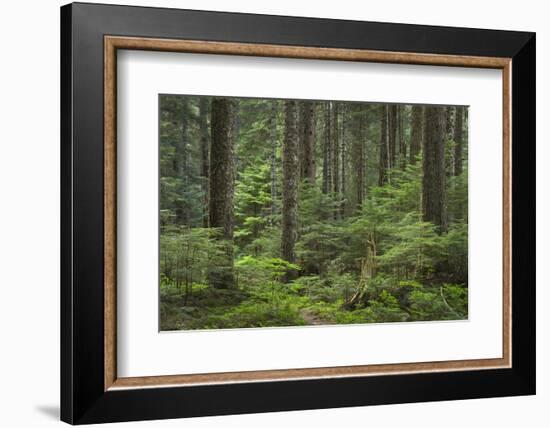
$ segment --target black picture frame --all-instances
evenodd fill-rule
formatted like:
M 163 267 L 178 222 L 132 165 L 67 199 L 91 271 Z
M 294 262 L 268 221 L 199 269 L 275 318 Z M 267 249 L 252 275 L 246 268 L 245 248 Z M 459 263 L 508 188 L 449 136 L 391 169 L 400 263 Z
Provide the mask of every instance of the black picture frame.
M 356 406 L 535 394 L 535 389 L 535 42 L 535 33 L 260 15 L 76 3 L 61 7 L 61 420 L 73 424 L 78 424 Z M 436 54 L 505 57 L 512 59 L 512 367 L 504 369 L 422 373 L 357 377 L 245 383 L 104 391 L 104 253 L 103 121 L 104 35 L 359 49 Z

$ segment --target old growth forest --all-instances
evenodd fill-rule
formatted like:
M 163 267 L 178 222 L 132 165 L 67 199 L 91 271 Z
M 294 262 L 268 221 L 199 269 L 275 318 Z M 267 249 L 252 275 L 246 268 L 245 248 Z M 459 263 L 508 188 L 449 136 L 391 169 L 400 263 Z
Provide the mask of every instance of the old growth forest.
M 159 95 L 160 180 L 160 330 L 176 330 L 398 322 L 466 319 L 468 315 L 468 108 L 463 106 L 434 106 L 169 95 Z

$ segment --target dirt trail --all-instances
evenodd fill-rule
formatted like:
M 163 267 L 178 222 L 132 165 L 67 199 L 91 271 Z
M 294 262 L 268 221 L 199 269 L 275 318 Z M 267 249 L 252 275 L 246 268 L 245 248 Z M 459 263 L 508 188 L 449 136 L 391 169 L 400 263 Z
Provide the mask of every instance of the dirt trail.
M 306 325 L 322 325 L 329 324 L 320 318 L 315 314 L 314 314 L 306 309 L 301 310 L 301 314 L 303 318 L 306 323 Z

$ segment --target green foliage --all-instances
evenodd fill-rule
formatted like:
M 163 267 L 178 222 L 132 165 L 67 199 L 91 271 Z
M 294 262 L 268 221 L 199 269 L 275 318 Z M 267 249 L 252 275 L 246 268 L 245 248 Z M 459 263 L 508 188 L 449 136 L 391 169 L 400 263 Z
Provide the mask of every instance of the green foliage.
M 443 246 L 431 223 L 423 222 L 419 219 L 419 214 L 413 212 L 405 215 L 402 220 L 395 224 L 387 238 L 388 243 L 384 243 L 380 246 L 384 251 L 377 259 L 380 267 L 384 270 L 394 272 L 397 277 L 413 278 L 424 277 L 429 273 L 433 271 L 435 262 L 443 250 Z
M 461 220 L 467 223 L 468 217 L 468 169 L 466 167 L 460 176 L 453 176 L 449 181 L 448 192 L 447 197 L 449 214 L 453 221 Z
M 343 303 L 350 297 L 357 284 L 357 278 L 351 273 L 338 274 L 334 272 L 329 273 L 322 278 L 316 275 L 303 276 L 293 281 L 291 289 L 302 296 L 306 296 L 310 301 L 315 303 L 320 302 L 334 303 L 339 301 Z
M 282 101 L 240 99 L 235 144 L 234 238 L 232 242 L 221 239 L 221 230 L 206 227 L 208 184 L 202 168 L 204 142 L 208 137 L 209 124 L 201 113 L 200 97 L 162 96 L 160 101 L 160 306 L 162 330 L 272 327 L 320 324 L 351 324 L 466 319 L 468 315 L 468 169 L 465 160 L 462 174 L 454 177 L 452 170 L 455 142 L 446 138 L 448 232 L 440 235 L 433 224 L 422 219 L 422 152 L 415 163 L 408 164 L 406 153 L 397 153 L 394 167 L 387 172 L 388 182 L 379 187 L 380 106 L 368 105 L 343 108 L 339 119 L 341 150 L 347 143 L 347 149 L 340 158 L 341 190 L 331 185 L 327 193 L 322 192 L 323 145 L 328 131 L 322 103 L 317 104 L 315 161 L 317 170 L 316 183 L 301 180 L 298 195 L 298 220 L 295 264 L 281 259 L 281 148 L 284 132 Z M 230 289 L 218 289 L 209 282 L 213 274 L 223 274 L 228 268 L 234 273 L 236 286 Z M 360 142 L 364 166 L 362 186 L 358 186 L 355 153 L 350 148 Z M 402 108 L 405 141 L 409 141 L 411 133 L 411 107 Z M 288 271 L 297 271 L 297 277 L 286 283 Z M 234 267 L 228 266 L 227 254 L 233 254 Z
M 197 107 L 194 100 L 184 97 L 166 95 L 160 98 L 160 165 L 160 204 L 161 208 L 160 219 L 162 225 L 177 224 L 184 222 L 189 226 L 201 226 L 204 213 L 202 202 L 204 200 L 206 183 L 200 172 L 199 162 L 192 162 L 192 158 L 198 158 L 199 147 L 191 142 L 199 139 L 199 133 L 197 119 Z
M 319 274 L 324 274 L 330 261 L 335 259 L 346 244 L 342 239 L 341 224 L 329 220 L 334 217 L 335 207 L 332 199 L 329 195 L 323 194 L 319 188 L 306 183 L 302 185 L 299 203 L 300 237 L 296 247 L 297 256 L 306 273 Z
M 235 217 L 236 223 L 235 242 L 245 253 L 262 254 L 263 250 L 258 239 L 263 231 L 273 220 L 269 215 L 271 209 L 272 201 L 270 190 L 270 165 L 262 164 L 252 164 L 245 169 L 236 185 L 235 198 Z
M 247 284 L 251 285 L 275 282 L 279 282 L 287 271 L 292 270 L 300 271 L 300 266 L 290 263 L 279 258 L 258 258 L 248 255 L 237 261 L 236 266 L 239 275 Z
M 377 300 L 370 301 L 366 309 L 367 314 L 367 318 L 371 322 L 401 322 L 409 320 L 408 314 L 401 309 L 396 297 L 383 290 Z
M 176 226 L 167 226 L 162 229 L 160 245 L 162 249 L 160 261 L 161 288 L 180 287 L 185 286 L 189 291 L 191 284 L 203 284 L 207 282 L 207 274 L 218 266 L 222 266 L 225 255 L 223 242 L 219 238 L 219 231 L 212 228 L 187 228 Z

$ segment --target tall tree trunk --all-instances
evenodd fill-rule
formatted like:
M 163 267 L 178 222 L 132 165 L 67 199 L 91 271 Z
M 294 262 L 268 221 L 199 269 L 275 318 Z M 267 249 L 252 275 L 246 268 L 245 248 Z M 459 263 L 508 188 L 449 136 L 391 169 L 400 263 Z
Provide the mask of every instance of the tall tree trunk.
M 355 180 L 356 200 L 356 211 L 361 210 L 364 196 L 364 184 L 365 176 L 364 178 L 365 165 L 364 150 L 365 120 L 365 107 L 358 104 L 354 110 L 354 122 L 355 134 L 352 143 L 351 154 Z
M 332 156 L 332 160 L 333 190 L 334 194 L 338 196 L 340 189 L 340 182 L 339 177 L 340 173 L 339 162 L 340 164 L 339 141 L 339 125 L 338 121 L 339 115 L 339 104 L 336 102 L 332 102 L 332 116 L 331 123 L 332 127 L 331 136 Z
M 289 100 L 284 103 L 285 111 L 285 129 L 282 151 L 283 188 L 282 197 L 282 226 L 281 249 L 281 258 L 291 263 L 295 263 L 296 259 L 295 249 L 295 245 L 297 238 L 297 204 L 299 173 L 298 166 L 298 140 L 297 117 L 297 101 Z M 295 275 L 290 271 L 285 278 L 289 279 Z
M 389 113 L 388 128 L 389 136 L 388 140 L 389 150 L 389 157 L 388 168 L 393 168 L 396 164 L 396 145 L 397 123 L 397 105 L 393 104 L 389 106 Z
M 455 145 L 454 156 L 454 174 L 457 176 L 461 175 L 463 170 L 463 130 L 463 117 L 464 107 L 457 105 L 455 113 L 454 140 Z
M 445 109 L 445 127 L 446 139 L 452 139 L 453 137 L 453 122 L 454 116 L 453 111 L 453 107 L 449 106 L 448 105 Z
M 333 184 L 332 188 L 335 198 L 336 203 L 340 203 L 340 144 L 339 137 L 340 139 L 339 124 L 339 103 L 333 101 L 332 106 L 332 130 L 331 134 L 332 158 L 332 168 Z M 334 209 L 333 215 L 335 220 L 339 219 L 340 215 L 340 209 L 339 206 Z
M 380 186 L 384 185 L 387 181 L 387 173 L 389 156 L 388 143 L 388 106 L 383 104 L 380 108 L 380 125 L 381 123 L 380 132 L 379 161 L 379 178 L 378 182 Z
M 409 160 L 411 164 L 415 164 L 417 160 L 417 156 L 419 155 L 422 145 L 423 127 L 423 107 L 418 105 L 412 105 L 411 122 L 411 128 L 410 147 Z
M 346 116 L 347 108 L 347 104 L 342 104 L 340 109 L 341 117 L 341 146 L 340 150 L 341 158 L 341 188 L 342 200 L 340 209 L 342 219 L 345 215 L 346 209 L 346 165 L 347 161 L 346 150 L 346 140 L 347 136 L 346 134 L 347 120 Z
M 404 126 L 405 106 L 397 106 L 397 120 L 399 147 L 399 162 L 401 169 L 405 169 L 407 162 L 406 144 L 404 132 Z
M 431 107 L 425 107 L 425 125 L 423 147 L 422 214 L 423 212 L 423 220 L 431 222 L 436 225 L 436 229 L 438 233 L 445 233 L 447 229 L 446 188 L 445 183 L 446 179 L 445 170 L 445 110 L 441 107 Z
M 199 117 L 200 139 L 201 161 L 202 190 L 204 195 L 203 200 L 203 227 L 209 227 L 209 222 L 208 206 L 209 204 L 209 159 L 209 149 L 210 141 L 208 129 L 209 97 L 201 97 L 199 104 Z
M 305 144 L 304 146 L 305 130 L 305 125 L 306 105 L 307 101 L 297 101 L 297 121 L 298 143 L 298 162 L 299 174 L 300 180 L 304 178 L 304 152 Z
M 316 104 L 312 102 L 305 102 L 303 109 L 303 133 L 302 142 L 303 146 L 302 169 L 302 177 L 307 180 L 308 180 L 310 184 L 315 184 L 316 172 L 315 149 L 315 126 L 316 122 L 315 118 Z
M 234 200 L 235 161 L 234 156 L 234 144 L 235 122 L 237 103 L 234 99 L 224 98 L 213 98 L 211 105 L 211 133 L 210 178 L 209 222 L 211 227 L 222 229 L 221 238 L 224 242 L 225 252 L 225 259 L 222 266 L 217 266 L 211 272 L 209 276 L 210 283 L 216 288 L 229 288 L 234 286 L 233 259 Z
M 450 142 L 454 139 L 454 112 L 455 108 L 450 106 L 444 107 L 444 113 L 445 133 L 444 138 L 445 144 L 450 146 Z M 447 151 L 447 149 L 445 150 L 446 164 L 446 174 L 448 178 L 449 178 L 455 175 L 455 161 L 454 159 L 455 155 L 454 150 Z
M 324 105 L 324 125 L 323 132 L 324 130 L 323 141 L 323 173 L 322 192 L 327 195 L 330 192 L 332 179 L 331 170 L 331 120 L 330 103 L 326 102 Z
M 175 155 L 176 161 L 176 170 L 177 176 L 181 181 L 181 187 L 180 192 L 182 193 L 177 204 L 176 213 L 176 219 L 178 224 L 183 225 L 189 225 L 190 218 L 189 213 L 189 208 L 186 202 L 185 192 L 187 192 L 189 187 L 188 184 L 189 173 L 188 169 L 189 165 L 188 156 L 189 158 L 188 147 L 188 115 L 189 111 L 188 104 L 188 99 L 185 97 L 181 97 L 181 102 L 180 121 L 181 125 L 180 134 L 180 139 L 179 143 L 176 147 L 176 151 Z
M 277 193 L 276 186 L 276 161 L 277 139 L 277 101 L 272 99 L 270 110 L 270 121 L 269 128 L 271 148 L 270 157 L 270 175 L 271 211 L 270 225 L 274 224 L 277 209 L 276 208 Z

